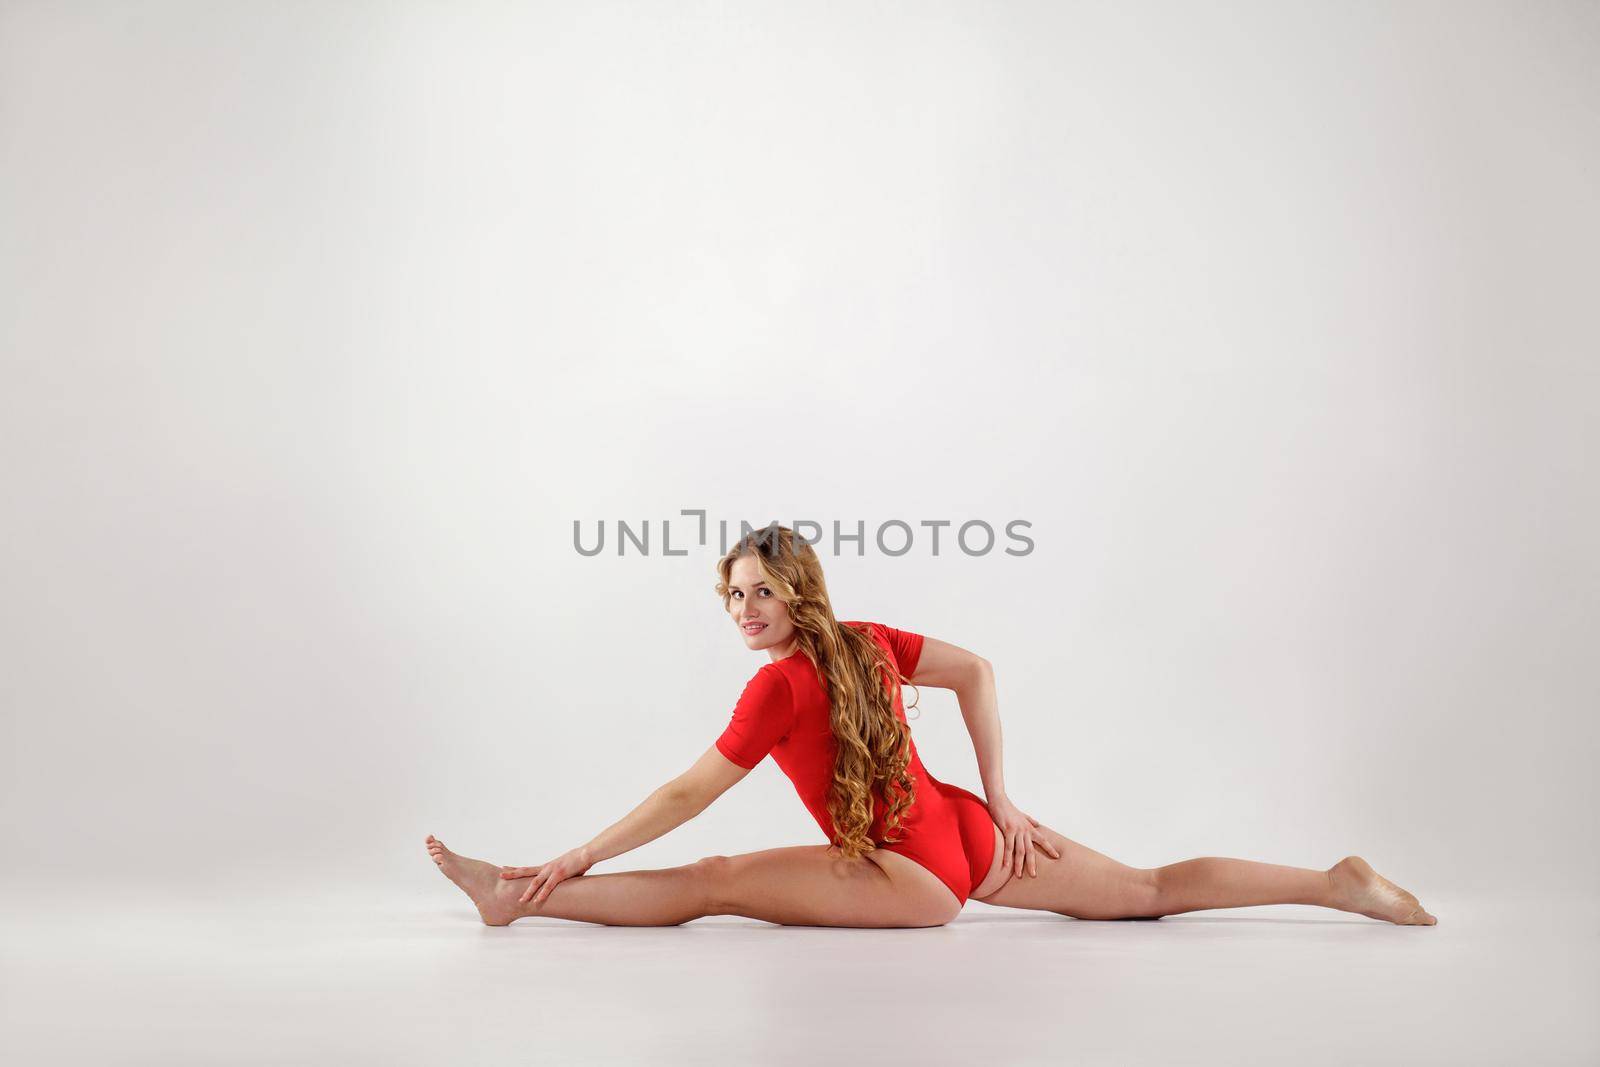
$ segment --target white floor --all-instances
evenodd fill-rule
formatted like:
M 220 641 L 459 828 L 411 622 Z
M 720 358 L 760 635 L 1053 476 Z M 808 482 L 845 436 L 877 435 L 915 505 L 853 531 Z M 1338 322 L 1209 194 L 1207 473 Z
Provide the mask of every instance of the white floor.
M 374 904 L 348 897 L 177 902 L 130 899 L 110 879 L 95 897 L 11 896 L 5 908 L 0 1056 L 8 1064 L 774 1063 L 878 1062 L 896 1064 L 1600 1063 L 1600 920 L 1593 901 L 1429 900 L 1442 922 L 1436 929 L 1399 928 L 1318 910 L 1288 907 L 1194 914 L 1155 922 L 1095 923 L 969 904 L 959 921 L 940 929 L 876 931 L 783 928 L 741 919 L 704 919 L 677 929 L 610 929 L 541 918 L 488 930 L 448 886 Z

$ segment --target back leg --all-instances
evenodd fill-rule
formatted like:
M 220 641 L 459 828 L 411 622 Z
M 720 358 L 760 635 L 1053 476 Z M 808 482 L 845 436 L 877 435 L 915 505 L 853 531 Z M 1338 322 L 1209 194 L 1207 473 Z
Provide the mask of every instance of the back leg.
M 1038 827 L 1062 856 L 1057 860 L 1040 851 L 1037 856 L 1038 878 L 1012 878 L 982 901 L 994 905 L 1052 911 L 1082 919 L 1150 918 L 1198 910 L 1277 904 L 1320 905 L 1404 925 L 1434 925 L 1437 920 L 1410 894 L 1377 874 L 1359 857 L 1349 857 L 1326 871 L 1219 857 L 1201 857 L 1150 869 L 1131 868 L 1044 827 Z
M 984 903 L 999 906 L 1050 911 L 1082 919 L 1115 919 L 1160 916 L 1159 895 L 1155 871 L 1131 867 L 1071 840 L 1042 825 L 1035 831 L 1050 840 L 1060 854 L 1058 859 L 1036 849 L 1036 876 L 1011 877 L 997 890 L 980 899 Z

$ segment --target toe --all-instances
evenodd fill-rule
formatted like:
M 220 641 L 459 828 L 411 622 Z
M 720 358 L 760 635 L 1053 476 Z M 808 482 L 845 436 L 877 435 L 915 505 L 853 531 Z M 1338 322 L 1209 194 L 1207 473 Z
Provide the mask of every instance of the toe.
M 1437 920 L 1418 903 L 1402 922 L 1408 925 L 1434 925 Z

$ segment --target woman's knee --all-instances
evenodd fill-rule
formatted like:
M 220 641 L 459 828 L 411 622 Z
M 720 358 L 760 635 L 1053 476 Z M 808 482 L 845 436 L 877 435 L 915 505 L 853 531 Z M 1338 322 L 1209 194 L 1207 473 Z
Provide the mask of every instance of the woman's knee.
M 1135 901 L 1139 908 L 1138 916 L 1159 916 L 1170 914 L 1172 910 L 1170 905 L 1174 897 L 1174 888 L 1166 874 L 1165 868 L 1152 868 L 1148 869 L 1135 869 Z
M 719 854 L 700 858 L 686 868 L 708 914 L 728 914 L 733 903 L 732 894 L 734 862 L 731 857 Z

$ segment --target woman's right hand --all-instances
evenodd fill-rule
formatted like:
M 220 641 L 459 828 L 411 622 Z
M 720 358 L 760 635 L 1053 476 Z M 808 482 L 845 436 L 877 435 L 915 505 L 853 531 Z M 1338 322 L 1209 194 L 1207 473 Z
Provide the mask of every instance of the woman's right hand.
M 530 867 L 502 867 L 499 874 L 502 879 L 532 878 L 519 899 L 519 903 L 527 903 L 532 899 L 535 906 L 541 905 L 559 883 L 567 878 L 581 876 L 592 866 L 587 849 L 579 846 L 544 864 Z
M 1035 849 L 1042 849 L 1056 859 L 1060 858 L 1059 852 L 1049 840 L 1036 830 L 1042 825 L 1031 816 L 1021 811 L 1005 795 L 986 802 L 992 820 L 1000 830 L 1004 841 L 1003 866 L 1012 869 L 1012 875 L 1019 878 L 1025 876 L 1037 877 Z

